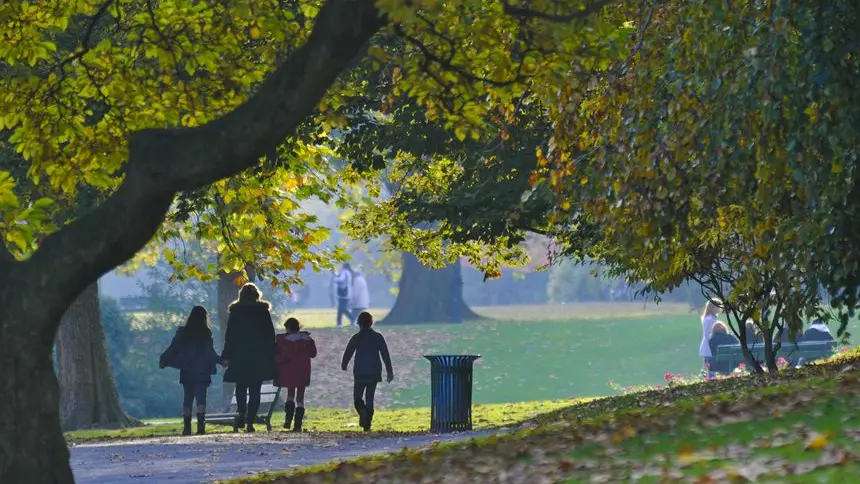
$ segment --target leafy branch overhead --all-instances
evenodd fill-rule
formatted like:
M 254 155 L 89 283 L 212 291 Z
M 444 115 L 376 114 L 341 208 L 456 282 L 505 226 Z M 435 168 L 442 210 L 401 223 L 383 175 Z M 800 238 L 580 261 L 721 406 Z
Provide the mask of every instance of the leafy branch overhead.
M 48 199 L 74 201 L 82 187 L 92 187 L 108 196 L 116 191 L 128 174 L 125 163 L 133 133 L 154 128 L 201 127 L 243 105 L 280 62 L 296 54 L 318 24 L 321 2 L 248 0 L 229 5 L 216 2 L 106 0 L 77 2 L 52 9 L 24 3 L 0 7 L 0 23 L 23 26 L 0 49 L 4 64 L 1 129 L 8 133 L 9 146 L 27 163 L 26 174 L 7 177 L 5 201 L 3 235 L 16 258 L 28 258 L 37 247 L 36 241 L 76 219 L 45 211 Z M 157 239 L 176 247 L 190 237 L 210 240 L 213 249 L 227 249 L 215 266 L 232 271 L 253 258 L 264 272 L 322 265 L 338 255 L 322 251 L 315 245 L 325 238 L 325 231 L 300 209 L 301 202 L 310 198 L 337 199 L 346 185 L 360 182 L 355 176 L 339 177 L 325 169 L 327 138 L 357 121 L 356 103 L 367 103 L 365 88 L 383 75 L 391 81 L 375 105 L 412 99 L 426 115 L 427 126 L 439 122 L 459 139 L 479 139 L 493 127 L 492 116 L 512 117 L 513 101 L 524 99 L 526 90 L 559 83 L 573 64 L 592 65 L 602 63 L 620 47 L 625 29 L 611 16 L 594 16 L 607 2 L 529 2 L 528 7 L 512 2 L 423 2 L 417 7 L 397 0 L 378 3 L 389 25 L 370 46 L 371 57 L 358 69 L 343 74 L 323 96 L 318 112 L 304 119 L 280 151 L 266 150 L 269 168 L 260 182 L 259 173 L 242 172 L 217 186 L 180 195 Z M 38 206 L 25 180 L 54 193 Z M 217 267 L 176 264 L 178 272 L 206 273 Z M 150 139 L 170 153 L 169 138 Z M 39 217 L 64 220 L 58 224 L 38 224 Z M 564 11 L 568 19 L 537 14 Z M 170 260 L 181 261 L 174 249 Z M 619 2 L 616 12 L 628 8 Z M 168 171 L 181 172 L 178 164 Z

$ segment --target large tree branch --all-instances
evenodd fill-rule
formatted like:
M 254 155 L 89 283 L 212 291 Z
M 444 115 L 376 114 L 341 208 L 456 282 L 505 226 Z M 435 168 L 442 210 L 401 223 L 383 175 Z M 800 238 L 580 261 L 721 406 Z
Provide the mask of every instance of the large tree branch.
M 525 18 L 532 18 L 539 19 L 551 22 L 562 23 L 570 22 L 574 20 L 585 18 L 600 11 L 615 0 L 597 0 L 585 1 L 582 5 L 580 9 L 561 14 L 557 13 L 551 13 L 526 7 L 514 5 L 508 0 L 503 0 L 503 12 L 511 16 Z
M 245 103 L 223 117 L 197 128 L 153 129 L 138 132 L 131 135 L 125 180 L 118 190 L 96 209 L 46 238 L 39 250 L 19 268 L 25 273 L 37 275 L 35 291 L 43 296 L 29 301 L 26 310 L 45 317 L 34 317 L 33 321 L 57 321 L 51 326 L 35 328 L 42 337 L 51 341 L 62 312 L 85 287 L 106 272 L 131 257 L 149 241 L 161 223 L 176 193 L 207 185 L 219 179 L 236 174 L 258 163 L 261 157 L 284 140 L 311 114 L 340 73 L 350 64 L 366 43 L 387 21 L 374 6 L 374 0 L 328 0 L 320 11 L 308 41 L 285 60 Z
M 4 241 L 0 240 L 0 268 L 1 268 L 14 263 L 15 259 L 12 254 L 9 250 Z

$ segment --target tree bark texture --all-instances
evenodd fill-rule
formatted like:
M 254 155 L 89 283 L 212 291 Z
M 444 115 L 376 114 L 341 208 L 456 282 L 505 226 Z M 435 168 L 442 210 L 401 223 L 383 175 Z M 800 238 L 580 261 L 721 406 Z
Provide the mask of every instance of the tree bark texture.
M 76 298 L 102 275 L 129 259 L 154 236 L 177 192 L 202 187 L 258 164 L 261 157 L 283 142 L 309 116 L 315 112 L 320 99 L 387 20 L 376 9 L 374 0 L 327 0 L 320 10 L 308 40 L 279 65 L 246 102 L 221 118 L 202 126 L 191 128 L 149 129 L 131 134 L 124 180 L 118 189 L 96 208 L 46 237 L 28 260 L 14 261 L 4 246 L 0 246 L 0 309 L 0 367 L 4 373 L 0 388 L 0 483 L 57 484 L 74 483 L 60 423 L 59 387 L 50 356 L 61 318 Z
M 75 300 L 62 317 L 57 340 L 58 370 L 60 393 L 61 425 L 65 431 L 89 428 L 123 428 L 139 423 L 128 417 L 122 410 L 107 355 L 106 340 L 100 315 L 98 284 L 93 283 Z
M 439 269 L 426 267 L 412 253 L 404 252 L 402 256 L 402 272 L 399 283 L 399 291 L 393 307 L 383 320 L 382 324 L 408 324 L 454 322 L 479 318 L 463 300 L 462 293 L 461 264 L 458 262 Z

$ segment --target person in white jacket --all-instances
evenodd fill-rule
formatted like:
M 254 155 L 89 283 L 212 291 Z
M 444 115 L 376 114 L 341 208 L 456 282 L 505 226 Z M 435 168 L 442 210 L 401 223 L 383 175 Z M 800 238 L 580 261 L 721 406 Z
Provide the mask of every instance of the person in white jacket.
M 360 269 L 356 269 L 353 274 L 352 289 L 350 303 L 351 313 L 353 317 L 352 325 L 356 325 L 357 321 L 358 315 L 370 308 L 369 293 L 367 282 Z

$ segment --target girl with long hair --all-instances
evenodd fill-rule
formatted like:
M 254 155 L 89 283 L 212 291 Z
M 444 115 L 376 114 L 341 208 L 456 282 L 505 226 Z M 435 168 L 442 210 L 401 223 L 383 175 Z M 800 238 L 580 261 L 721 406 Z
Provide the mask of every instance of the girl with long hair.
M 161 356 L 159 364 L 160 368 L 172 367 L 180 370 L 180 382 L 184 389 L 183 410 L 183 435 L 191 435 L 192 404 L 195 400 L 197 404 L 197 434 L 205 434 L 205 420 L 207 393 L 211 382 L 211 375 L 216 374 L 216 365 L 222 361 L 215 351 L 212 333 L 209 324 L 208 313 L 204 307 L 199 305 L 193 307 L 184 326 L 179 327 L 170 345 Z
M 237 405 L 236 428 L 245 427 L 245 432 L 255 432 L 254 425 L 260 405 L 262 383 L 275 378 L 275 333 L 270 311 L 270 303 L 264 300 L 257 286 L 252 283 L 247 283 L 240 289 L 237 300 L 229 306 L 229 315 L 223 351 L 221 357 L 228 367 L 224 375 L 224 381 L 235 383 L 235 393 Z
M 719 299 L 710 299 L 706 304 L 701 318 L 701 322 L 703 333 L 699 351 L 700 355 L 703 359 L 705 367 L 710 375 L 710 367 L 712 359 L 712 353 L 710 345 L 710 339 L 714 325 L 717 321 L 717 316 L 720 312 L 722 303 Z

